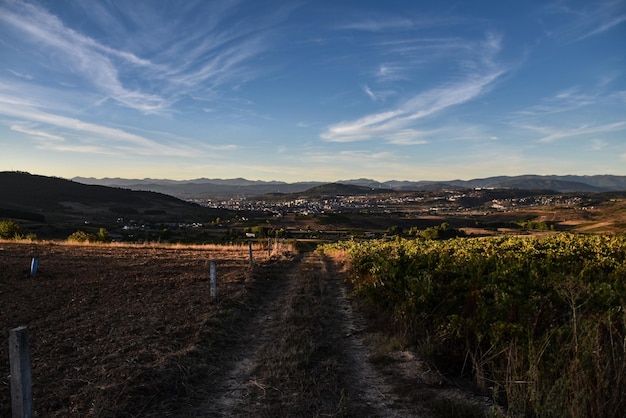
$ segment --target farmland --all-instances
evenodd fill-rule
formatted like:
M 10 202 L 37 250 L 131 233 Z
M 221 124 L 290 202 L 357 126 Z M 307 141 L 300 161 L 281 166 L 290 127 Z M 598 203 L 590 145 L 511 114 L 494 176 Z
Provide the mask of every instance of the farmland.
M 440 410 L 462 411 L 463 416 L 482 416 L 490 404 L 488 399 L 459 388 L 423 362 L 410 348 L 387 336 L 363 317 L 344 285 L 345 272 L 341 264 L 319 253 L 295 255 L 289 246 L 268 258 L 266 248 L 254 247 L 255 267 L 250 268 L 247 247 L 133 245 L 72 245 L 57 243 L 0 242 L 0 267 L 3 271 L 0 293 L 0 323 L 4 333 L 21 324 L 29 327 L 35 417 L 289 416 L 439 416 Z M 0 415 L 9 416 L 8 364 L 6 344 L 1 345 Z M 218 301 L 209 300 L 209 260 L 217 262 Z M 41 262 L 36 277 L 29 277 L 29 265 L 34 249 Z
M 441 241 L 397 239 L 393 241 L 347 242 L 326 246 L 324 251 L 349 260 L 351 268 L 350 282 L 389 328 L 406 337 L 411 345 L 421 347 L 422 352 L 449 370 L 468 375 L 514 416 L 615 417 L 623 411 L 626 386 L 626 240 L 622 237 L 557 234 L 540 238 L 505 236 Z
M 517 416 L 535 416 L 540 410 L 551 416 L 615 416 L 624 408 L 622 394 L 626 384 L 626 357 L 623 343 L 626 337 L 625 299 L 626 243 L 621 236 L 553 234 L 538 236 L 506 236 L 436 240 L 421 238 L 338 242 L 311 253 L 296 254 L 294 245 L 285 245 L 269 254 L 264 239 L 253 245 L 255 265 L 250 267 L 248 246 L 184 245 L 75 244 L 39 241 L 0 242 L 0 324 L 5 333 L 19 325 L 29 326 L 36 417 L 67 417 L 251 416 L 253 410 L 263 416 L 324 414 L 328 416 L 497 416 L 504 411 Z M 218 300 L 210 299 L 209 262 L 218 264 Z M 9 415 L 8 378 L 0 380 L 0 414 Z M 33 254 L 41 261 L 36 275 L 30 278 L 29 267 Z M 2 361 L 0 375 L 8 376 L 8 360 Z M 7 347 L 1 345 L 0 356 L 7 360 Z
M 192 395 L 191 386 L 216 371 L 213 344 L 228 340 L 229 314 L 233 305 L 249 301 L 254 277 L 249 266 L 248 247 L 191 247 L 64 245 L 48 243 L 22 244 L 3 242 L 0 246 L 0 323 L 4 336 L 13 327 L 27 325 L 30 333 L 36 416 L 146 416 L 156 410 L 171 410 L 176 402 Z M 0 348 L 0 416 L 9 416 L 8 357 L 6 339 Z M 216 262 L 219 285 L 218 302 L 211 302 L 209 284 L 209 261 Z M 29 277 L 29 264 L 34 250 L 38 256 L 41 267 L 34 278 Z M 267 251 L 254 251 L 261 264 L 256 271 L 259 275 L 264 271 L 263 262 L 267 263 Z M 279 269 L 280 261 L 273 264 Z

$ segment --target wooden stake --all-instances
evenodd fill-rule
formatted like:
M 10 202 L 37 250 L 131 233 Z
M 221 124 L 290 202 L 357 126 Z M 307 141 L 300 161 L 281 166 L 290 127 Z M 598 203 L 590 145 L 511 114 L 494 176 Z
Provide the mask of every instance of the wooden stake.
M 249 242 L 249 252 L 250 266 L 251 268 L 254 267 L 253 251 L 252 248 L 252 242 Z
M 210 290 L 211 300 L 215 300 L 217 296 L 217 291 L 216 270 L 216 265 L 214 261 L 210 261 Z
M 10 381 L 12 409 L 12 418 L 31 418 L 33 415 L 32 384 L 28 336 L 28 329 L 24 326 L 10 330 L 9 341 Z

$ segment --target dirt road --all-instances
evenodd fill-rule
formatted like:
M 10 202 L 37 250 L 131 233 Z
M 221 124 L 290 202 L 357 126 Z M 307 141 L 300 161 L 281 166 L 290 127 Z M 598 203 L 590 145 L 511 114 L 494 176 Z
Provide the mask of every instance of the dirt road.
M 280 280 L 259 278 L 258 286 L 263 286 L 263 301 L 255 308 L 247 306 L 249 317 L 243 316 L 233 332 L 238 336 L 223 346 L 227 353 L 221 356 L 222 366 L 208 384 L 205 402 L 185 412 L 185 416 L 246 417 L 324 417 L 357 416 L 380 417 L 481 416 L 488 405 L 486 400 L 456 388 L 418 359 L 414 353 L 400 350 L 368 326 L 346 293 L 341 273 L 331 260 L 319 254 L 308 254 L 293 263 Z

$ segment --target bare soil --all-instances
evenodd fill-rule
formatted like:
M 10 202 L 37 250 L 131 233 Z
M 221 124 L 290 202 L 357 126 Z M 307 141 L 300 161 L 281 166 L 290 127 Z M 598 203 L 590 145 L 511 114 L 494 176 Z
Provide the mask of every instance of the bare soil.
M 447 379 L 364 317 L 357 301 L 349 295 L 343 281 L 345 272 L 332 260 L 318 254 L 269 258 L 260 251 L 255 269 L 250 269 L 247 248 L 233 249 L 189 247 L 29 245 L 0 242 L 0 327 L 7 338 L 10 329 L 24 324 L 29 327 L 35 410 L 35 417 L 186 417 L 365 416 L 376 417 L 481 416 L 490 407 L 489 402 L 456 382 Z M 0 345 L 0 416 L 10 416 L 8 349 L 5 339 Z M 209 261 L 218 263 L 218 300 L 212 301 L 209 295 Z M 41 263 L 36 277 L 29 277 L 29 264 L 35 250 Z

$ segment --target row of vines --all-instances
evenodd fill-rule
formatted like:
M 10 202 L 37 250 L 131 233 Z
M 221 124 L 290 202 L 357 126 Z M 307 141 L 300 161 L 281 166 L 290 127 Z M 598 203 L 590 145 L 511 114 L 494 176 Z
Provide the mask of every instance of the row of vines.
M 395 326 L 410 337 L 411 341 L 435 360 L 444 361 L 458 372 L 471 374 L 476 383 L 504 405 L 509 416 L 618 417 L 626 410 L 626 237 L 557 234 L 540 238 L 520 237 L 459 238 L 445 241 L 397 239 L 393 241 L 346 242 L 323 247 L 325 253 L 347 253 L 351 268 L 351 284 L 380 314 L 391 318 Z

